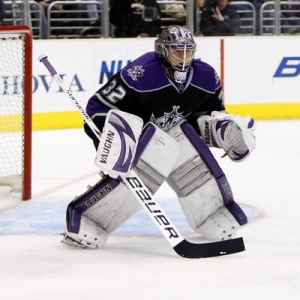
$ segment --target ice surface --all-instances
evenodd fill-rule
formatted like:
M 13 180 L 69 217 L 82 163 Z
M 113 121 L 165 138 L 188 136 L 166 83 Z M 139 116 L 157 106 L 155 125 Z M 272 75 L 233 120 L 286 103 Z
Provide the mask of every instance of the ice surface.
M 20 201 L 14 193 L 0 200 L 0 299 L 44 300 L 111 299 L 289 299 L 300 299 L 300 160 L 300 120 L 274 120 L 270 121 L 258 121 L 259 130 L 256 131 L 257 147 L 249 159 L 241 163 L 233 163 L 227 158 L 221 159 L 222 151 L 214 149 L 214 153 L 230 183 L 236 200 L 248 215 L 250 222 L 239 234 L 245 239 L 246 252 L 215 258 L 192 260 L 179 257 L 168 244 L 146 213 L 142 210 L 112 235 L 104 249 L 98 250 L 73 249 L 60 243 L 59 231 L 64 228 L 65 208 L 74 196 L 83 192 L 88 184 L 94 184 L 98 179 L 98 171 L 93 162 L 95 153 L 91 142 L 80 129 L 37 131 L 33 132 L 33 187 L 32 200 L 25 202 Z M 186 223 L 174 193 L 165 185 L 158 191 L 157 200 L 185 238 L 196 241 L 203 241 L 194 234 Z

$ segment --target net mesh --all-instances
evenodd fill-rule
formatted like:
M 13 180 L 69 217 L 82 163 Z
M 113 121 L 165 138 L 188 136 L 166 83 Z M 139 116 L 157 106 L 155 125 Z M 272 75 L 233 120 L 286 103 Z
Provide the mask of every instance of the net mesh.
M 23 126 L 24 104 L 24 65 L 25 61 L 24 38 L 23 34 L 4 34 L 0 32 L 0 107 L 0 185 L 7 185 L 12 187 L 15 192 L 22 192 L 23 157 L 24 141 Z

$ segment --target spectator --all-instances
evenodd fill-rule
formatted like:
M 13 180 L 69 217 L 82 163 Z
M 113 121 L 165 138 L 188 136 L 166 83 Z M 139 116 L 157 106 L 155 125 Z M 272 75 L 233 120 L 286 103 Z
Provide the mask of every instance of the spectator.
M 32 24 L 35 27 L 39 27 L 41 31 L 41 35 L 42 39 L 46 39 L 48 36 L 48 30 L 47 13 L 47 9 L 49 5 L 45 2 L 41 0 L 34 0 L 36 3 L 43 7 L 42 11 L 40 12 L 37 7 L 36 5 L 31 4 L 30 7 L 31 12 Z M 39 20 L 40 18 L 41 22 L 37 20 Z M 40 15 L 41 12 L 41 17 Z
M 38 3 L 44 8 L 46 16 L 47 16 L 47 12 L 48 8 L 49 7 L 51 3 L 55 2 L 55 0 L 33 0 Z M 56 4 L 55 6 L 57 10 L 63 10 L 63 5 L 59 4 Z
M 231 4 L 233 4 L 229 7 L 234 10 L 239 11 L 239 14 L 242 19 L 249 19 L 247 20 L 242 20 L 242 24 L 244 27 L 242 33 L 252 33 L 253 31 L 251 27 L 253 26 L 253 22 L 250 20 L 254 17 L 254 13 L 253 10 L 249 5 L 245 5 L 240 3 L 240 0 L 231 0 Z M 268 1 L 269 0 L 247 0 L 244 2 L 248 2 L 254 6 L 254 9 L 256 17 L 256 23 L 254 24 L 255 28 L 255 34 L 257 35 L 261 34 L 259 33 L 260 27 L 260 13 L 261 7 L 264 3 Z M 234 3 L 237 2 L 236 4 Z
M 295 0 L 295 5 L 291 5 L 288 1 L 281 1 L 281 7 L 280 5 L 281 10 L 279 14 L 280 14 L 281 26 L 281 33 L 285 34 L 283 33 L 295 34 L 299 33 L 299 6 Z M 270 17 L 274 17 L 273 18 L 275 22 L 275 14 L 274 10 L 270 12 Z M 274 26 L 275 26 L 274 22 L 272 22 Z
M 94 4 L 88 4 L 84 5 L 86 12 L 87 17 L 88 15 L 89 21 L 90 19 L 89 24 L 85 24 L 89 27 L 86 27 L 80 32 L 79 37 L 86 37 L 87 35 L 91 35 L 91 37 L 94 37 L 94 35 L 99 35 L 101 34 L 100 30 L 101 24 L 101 12 L 99 16 L 99 9 L 101 9 L 101 1 L 97 0 L 99 3 L 99 5 L 92 3 Z
M 44 7 L 46 16 L 48 17 L 48 11 L 51 4 L 54 3 L 51 7 L 51 34 L 60 35 L 72 35 L 75 33 L 79 34 L 81 30 L 77 28 L 90 25 L 88 21 L 84 22 L 83 19 L 87 17 L 83 16 L 84 12 L 87 8 L 85 4 L 77 3 L 76 1 L 66 2 L 62 5 L 56 0 L 34 0 Z M 55 21 L 52 19 L 56 19 Z
M 166 26 L 173 25 L 182 25 L 186 23 L 186 7 L 182 4 L 177 4 L 173 2 L 169 3 L 171 4 L 164 4 L 165 16 L 167 18 L 173 18 L 173 20 L 171 20 L 168 22 L 164 22 L 164 25 L 168 25 Z
M 4 24 L 3 23 L 5 13 L 4 9 L 4 5 L 3 0 L 0 0 L 0 25 Z
M 155 0 L 111 0 L 110 15 L 110 21 L 115 27 L 115 37 L 155 37 L 160 33 L 161 29 L 161 22 L 160 18 L 161 12 L 159 6 Z
M 240 32 L 240 22 L 241 24 L 240 18 L 238 14 L 235 10 L 228 8 L 228 0 L 205 0 L 205 4 L 203 10 L 200 23 L 200 29 L 204 36 L 232 36 Z
M 86 4 L 87 15 L 90 19 L 90 24 L 91 26 L 95 26 L 100 23 L 100 16 L 99 16 L 97 4 Z M 98 4 L 101 5 L 101 1 L 100 0 L 96 0 L 100 3 Z
M 203 9 L 205 0 L 194 0 L 194 27 L 195 35 L 199 35 L 200 27 L 200 22 Z
M 44 8 L 44 12 L 42 15 L 42 38 L 47 38 L 48 34 L 48 24 L 47 19 L 48 13 L 48 9 L 51 3 L 55 2 L 55 0 L 33 0 L 36 2 Z M 62 11 L 63 11 L 63 5 L 59 4 L 57 4 L 51 9 L 57 11 L 57 14 L 55 14 L 55 18 L 60 18 L 61 16 L 59 12 Z M 56 21 L 52 24 L 56 27 L 60 27 L 62 26 L 60 21 Z M 59 30 L 55 33 L 59 34 L 60 32 L 60 30 Z M 34 11 L 33 14 L 35 13 Z
M 299 33 L 300 31 L 300 18 L 299 20 L 300 14 L 300 5 L 299 1 L 294 1 L 295 5 L 290 4 L 286 5 L 283 3 L 282 9 L 287 9 L 291 11 L 287 12 L 289 11 L 283 12 L 283 14 L 284 16 L 289 19 L 289 28 L 287 28 L 287 33 L 294 34 Z

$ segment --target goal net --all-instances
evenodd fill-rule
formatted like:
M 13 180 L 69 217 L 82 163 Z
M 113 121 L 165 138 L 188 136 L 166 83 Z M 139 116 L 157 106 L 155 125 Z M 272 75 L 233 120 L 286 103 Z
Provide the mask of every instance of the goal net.
M 31 198 L 31 135 L 32 127 L 31 123 L 32 107 L 32 37 L 30 29 L 26 26 L 0 26 L 0 190 L 10 187 L 13 192 L 21 193 L 22 200 L 27 200 Z

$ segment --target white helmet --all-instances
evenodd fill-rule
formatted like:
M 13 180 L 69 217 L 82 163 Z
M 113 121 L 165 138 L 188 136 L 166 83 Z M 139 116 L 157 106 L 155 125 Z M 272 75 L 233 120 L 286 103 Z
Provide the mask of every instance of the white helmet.
M 155 51 L 157 56 L 163 65 L 167 66 L 173 77 L 176 83 L 183 83 L 185 82 L 188 69 L 191 67 L 194 57 L 196 50 L 196 44 L 194 40 L 191 32 L 186 28 L 181 26 L 175 25 L 171 25 L 171 26 L 164 28 L 158 38 L 155 42 Z M 177 58 L 175 63 L 170 57 L 170 54 Z M 177 57 L 175 53 L 180 51 L 181 55 Z

